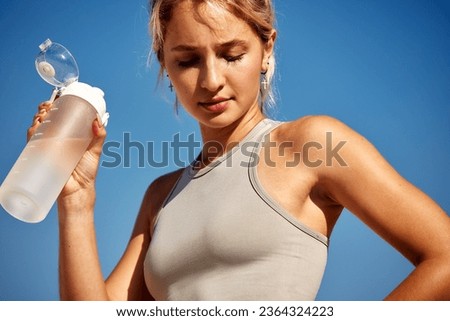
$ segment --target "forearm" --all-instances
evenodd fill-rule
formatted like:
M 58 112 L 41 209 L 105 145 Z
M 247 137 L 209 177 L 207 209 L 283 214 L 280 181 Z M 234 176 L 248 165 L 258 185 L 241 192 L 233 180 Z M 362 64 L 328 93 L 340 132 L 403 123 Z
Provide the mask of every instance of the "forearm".
M 72 204 L 70 201 L 59 201 L 58 205 L 60 234 L 59 263 L 60 295 L 62 300 L 107 300 L 108 297 L 105 284 L 102 273 L 98 255 L 94 223 L 93 206 L 81 206 L 73 204 L 87 204 L 78 200 Z
M 391 293 L 386 298 L 386 300 L 425 300 L 429 301 L 446 300 L 450 300 L 450 258 L 445 257 L 426 260 L 421 262 L 411 274 Z

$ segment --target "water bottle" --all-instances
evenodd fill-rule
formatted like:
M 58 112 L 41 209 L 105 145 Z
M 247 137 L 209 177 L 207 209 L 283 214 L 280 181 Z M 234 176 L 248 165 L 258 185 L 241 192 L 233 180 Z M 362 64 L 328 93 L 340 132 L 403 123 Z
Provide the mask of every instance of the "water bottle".
M 34 223 L 42 221 L 47 215 L 70 176 L 89 145 L 93 137 L 92 128 L 92 123 L 99 115 L 105 126 L 108 116 L 102 90 L 78 81 L 78 68 L 71 54 L 62 46 L 48 40 L 40 46 L 41 51 L 36 60 L 36 67 L 38 72 L 44 80 L 56 86 L 51 99 L 58 95 L 46 117 L 27 144 L 0 187 L 0 203 L 5 210 L 14 217 L 25 222 Z

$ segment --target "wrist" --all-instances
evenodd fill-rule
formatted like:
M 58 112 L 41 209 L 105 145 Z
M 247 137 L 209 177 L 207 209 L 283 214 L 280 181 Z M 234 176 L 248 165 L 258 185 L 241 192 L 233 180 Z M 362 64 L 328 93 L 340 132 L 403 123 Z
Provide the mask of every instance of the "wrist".
M 58 213 L 60 221 L 67 221 L 68 219 L 83 220 L 93 220 L 95 201 L 96 196 L 95 193 L 95 188 L 85 190 L 81 190 L 70 194 L 62 194 L 57 198 Z

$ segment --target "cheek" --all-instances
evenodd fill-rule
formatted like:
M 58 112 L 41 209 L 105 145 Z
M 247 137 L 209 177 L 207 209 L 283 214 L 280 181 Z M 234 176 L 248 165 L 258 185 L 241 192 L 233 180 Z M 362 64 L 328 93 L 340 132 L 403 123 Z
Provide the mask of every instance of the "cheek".
M 192 97 L 196 90 L 197 85 L 198 73 L 194 70 L 187 72 L 182 73 L 184 74 L 179 75 L 174 79 L 172 83 L 175 87 L 177 94 L 178 98 L 182 104 L 186 102 L 187 103 L 186 99 L 192 98 Z
M 237 69 L 230 77 L 233 87 L 240 91 L 241 94 L 245 94 L 246 97 L 251 98 L 251 97 L 256 98 L 253 96 L 258 96 L 259 92 L 260 80 L 260 67 L 253 63 L 252 64 L 248 64 Z

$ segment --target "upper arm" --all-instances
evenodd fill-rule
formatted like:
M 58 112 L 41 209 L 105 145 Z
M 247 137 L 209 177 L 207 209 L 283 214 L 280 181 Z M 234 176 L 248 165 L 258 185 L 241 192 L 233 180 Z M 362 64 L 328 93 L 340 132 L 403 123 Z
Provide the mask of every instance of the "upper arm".
M 311 121 L 310 128 L 311 132 L 323 136 L 325 131 L 331 133 L 332 142 L 324 140 L 324 144 L 331 143 L 335 146 L 342 142 L 338 157 L 326 166 L 321 166 L 318 170 L 319 179 L 330 197 L 343 206 L 347 208 L 364 222 L 378 234 L 396 248 L 414 264 L 432 256 L 450 253 L 450 219 L 444 211 L 428 196 L 397 173 L 394 169 L 366 139 L 339 121 L 328 117 L 321 117 Z M 324 152 L 329 152 L 333 149 L 329 147 Z
M 149 231 L 149 225 L 151 205 L 151 185 L 144 196 L 134 227 L 133 231 L 126 249 L 118 263 L 106 281 L 107 290 L 109 295 L 112 300 L 137 300 L 150 298 L 148 292 L 146 291 L 142 267 L 146 252 L 150 242 Z
M 147 289 L 144 278 L 143 263 L 151 240 L 150 231 L 154 218 L 157 214 L 166 196 L 169 192 L 179 175 L 179 171 L 177 171 L 158 178 L 150 185 L 145 194 L 138 214 L 130 240 L 123 255 L 115 268 L 106 281 L 108 294 L 112 300 L 151 300 L 153 299 Z

